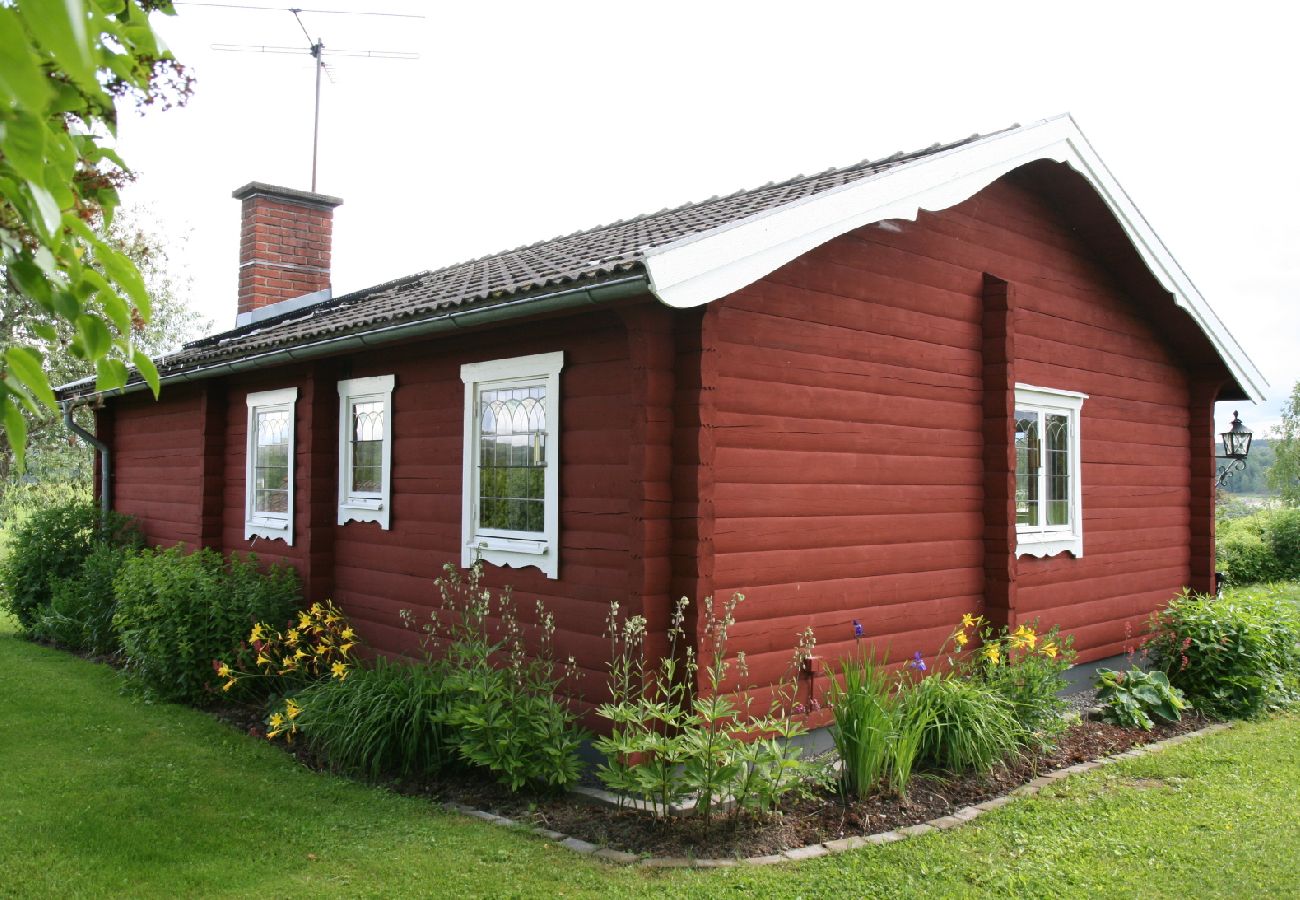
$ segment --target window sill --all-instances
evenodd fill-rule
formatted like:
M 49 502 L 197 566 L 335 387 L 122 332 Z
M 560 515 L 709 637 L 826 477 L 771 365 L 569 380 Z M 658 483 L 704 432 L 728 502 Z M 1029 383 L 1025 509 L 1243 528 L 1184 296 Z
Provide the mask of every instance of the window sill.
M 289 546 L 293 545 L 292 531 L 287 520 L 260 519 L 245 522 L 245 540 L 251 540 L 255 538 L 261 538 L 273 540 L 282 540 Z
M 553 580 L 558 578 L 558 562 L 551 550 L 551 542 L 547 540 L 516 539 L 490 536 L 474 536 L 463 549 L 462 566 L 469 567 L 477 557 L 484 562 L 500 566 L 521 567 L 536 567 Z
M 382 499 L 376 498 L 350 498 L 339 505 L 337 524 L 343 525 L 351 521 L 362 522 L 375 522 L 380 524 L 383 530 L 389 530 L 389 520 L 388 509 Z
M 1038 533 L 1017 533 L 1016 557 L 1029 556 L 1041 558 L 1053 556 L 1065 552 L 1071 553 L 1075 558 L 1083 557 L 1083 542 L 1082 535 L 1059 532 L 1040 532 Z

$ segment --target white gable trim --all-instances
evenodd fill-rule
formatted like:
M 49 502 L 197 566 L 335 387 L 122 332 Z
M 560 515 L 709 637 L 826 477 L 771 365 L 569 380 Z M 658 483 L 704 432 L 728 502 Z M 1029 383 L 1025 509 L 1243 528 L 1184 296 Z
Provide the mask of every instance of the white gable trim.
M 1153 274 L 1210 339 L 1223 361 L 1252 400 L 1263 401 L 1266 381 L 1111 174 L 1070 116 L 1064 115 L 993 135 L 898 167 L 838 188 L 647 251 L 645 262 L 652 291 L 667 305 L 679 308 L 699 306 L 732 293 L 829 240 L 861 226 L 889 219 L 915 219 L 920 210 L 938 211 L 960 203 L 1014 169 L 1037 160 L 1050 159 L 1070 165 L 1093 185 Z

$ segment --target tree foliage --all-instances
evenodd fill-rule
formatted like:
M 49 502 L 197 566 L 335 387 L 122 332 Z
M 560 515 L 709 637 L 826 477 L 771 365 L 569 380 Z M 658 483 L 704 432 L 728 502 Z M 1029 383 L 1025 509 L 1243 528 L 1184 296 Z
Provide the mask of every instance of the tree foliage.
M 1296 382 L 1289 399 L 1283 404 L 1281 424 L 1274 430 L 1272 442 L 1275 458 L 1267 473 L 1269 485 L 1280 494 L 1284 505 L 1300 508 L 1300 382 Z
M 110 146 L 120 103 L 143 105 L 185 99 L 189 90 L 188 77 L 159 41 L 148 20 L 150 10 L 172 13 L 169 0 L 17 0 L 0 4 L 0 262 L 7 287 L 27 300 L 39 314 L 30 320 L 30 342 L 15 342 L 4 349 L 0 397 L 0 420 L 21 467 L 28 430 L 23 410 L 34 416 L 57 408 L 50 377 L 51 361 L 66 353 L 93 367 L 98 389 L 111 389 L 125 384 L 130 364 L 136 367 L 156 394 L 159 378 L 146 350 L 136 343 L 137 332 L 150 317 L 152 306 L 142 273 L 130 257 L 104 238 L 119 202 L 118 189 L 130 176 L 126 165 Z

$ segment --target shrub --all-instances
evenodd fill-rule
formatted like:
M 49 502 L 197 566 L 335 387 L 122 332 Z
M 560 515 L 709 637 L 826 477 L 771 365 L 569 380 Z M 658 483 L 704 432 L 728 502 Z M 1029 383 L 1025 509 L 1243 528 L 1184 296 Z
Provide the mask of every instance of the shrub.
M 1166 675 L 1162 671 L 1146 672 L 1135 667 L 1126 673 L 1103 668 L 1097 671 L 1097 698 L 1102 704 L 1102 718 L 1106 722 L 1124 727 L 1138 727 L 1149 731 L 1154 725 L 1153 715 L 1169 722 L 1181 721 L 1182 711 L 1187 705 L 1180 690 L 1171 686 Z
M 1270 550 L 1276 562 L 1278 579 L 1300 579 L 1300 509 L 1277 510 L 1269 517 L 1265 530 Z
M 1281 577 L 1281 568 L 1265 535 L 1266 514 L 1257 513 L 1251 516 L 1219 523 L 1216 536 L 1216 567 L 1223 572 L 1229 584 L 1240 585 L 1272 581 Z
M 164 550 L 145 550 L 127 560 L 113 583 L 119 601 L 114 621 L 120 635 L 129 678 L 151 695 L 162 699 L 200 703 L 219 685 L 212 662 L 238 644 L 254 622 L 287 621 L 298 603 L 298 579 L 292 568 L 277 566 L 261 572 L 255 556 L 225 558 L 210 548 L 187 554 L 180 545 Z
M 1182 690 L 1192 706 L 1212 715 L 1248 717 L 1293 700 L 1300 671 L 1300 627 L 1295 606 L 1265 591 L 1233 590 L 1220 597 L 1198 595 L 1185 591 L 1151 617 L 1145 649 L 1152 666 L 1164 672 L 1172 685 Z
M 919 743 L 918 761 L 953 772 L 977 771 L 985 772 L 1017 751 L 1028 736 L 1016 718 L 1014 705 L 999 691 L 974 679 L 951 674 L 936 674 L 921 680 L 905 694 L 906 717 L 928 721 Z
M 37 617 L 30 630 L 33 637 L 52 642 L 75 651 L 104 655 L 116 653 L 121 646 L 113 621 L 117 603 L 112 584 L 126 560 L 134 552 L 129 548 L 105 543 L 95 546 L 83 561 L 79 572 L 70 578 L 55 578 L 52 582 L 52 595 L 49 604 L 38 609 Z
M 95 547 L 102 543 L 118 546 L 138 547 L 142 541 L 131 519 L 111 512 L 105 521 L 95 504 L 86 502 L 76 502 L 36 511 L 15 528 L 9 541 L 8 555 L 0 565 L 0 603 L 14 615 L 23 629 L 31 629 L 52 598 L 54 580 L 78 577 L 84 561 Z
M 411 776 L 437 773 L 454 761 L 454 748 L 447 739 L 444 721 L 449 699 L 445 665 L 393 662 L 379 656 L 367 667 L 354 667 L 345 678 L 331 678 L 312 684 L 293 697 L 280 722 L 272 722 L 272 728 L 293 724 L 311 749 L 340 771 L 375 778 L 385 775 Z

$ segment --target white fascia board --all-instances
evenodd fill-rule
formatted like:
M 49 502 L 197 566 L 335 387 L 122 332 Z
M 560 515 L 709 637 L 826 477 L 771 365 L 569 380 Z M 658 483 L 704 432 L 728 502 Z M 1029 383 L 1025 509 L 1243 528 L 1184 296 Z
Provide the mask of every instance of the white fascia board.
M 890 219 L 915 220 L 920 210 L 937 211 L 959 204 L 1016 168 L 1045 158 L 1070 165 L 1095 188 L 1155 277 L 1208 336 L 1219 355 L 1252 400 L 1263 401 L 1266 381 L 1102 162 L 1071 117 L 1064 115 L 984 138 L 817 195 L 647 251 L 645 263 L 652 292 L 665 304 L 678 308 L 697 307 L 734 292 L 831 239 L 862 226 Z

